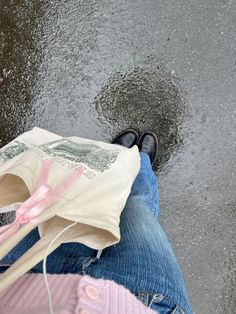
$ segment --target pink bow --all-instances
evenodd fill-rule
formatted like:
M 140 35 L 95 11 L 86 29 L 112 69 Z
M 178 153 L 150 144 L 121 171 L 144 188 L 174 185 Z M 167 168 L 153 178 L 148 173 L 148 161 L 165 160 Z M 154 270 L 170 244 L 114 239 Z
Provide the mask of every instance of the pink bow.
M 62 195 L 65 191 L 77 178 L 81 176 L 83 172 L 83 168 L 82 166 L 78 168 L 61 183 L 57 185 L 54 189 L 49 186 L 46 182 L 47 182 L 48 177 L 52 162 L 51 160 L 44 160 L 41 173 L 36 190 L 31 197 L 26 200 L 16 211 L 16 217 L 14 222 L 6 226 L 0 227 L 0 244 L 4 242 L 12 236 L 19 229 L 21 225 L 26 224 L 30 222 L 36 225 L 38 224 L 38 215 L 43 211 L 50 205 L 56 201 L 60 195 Z

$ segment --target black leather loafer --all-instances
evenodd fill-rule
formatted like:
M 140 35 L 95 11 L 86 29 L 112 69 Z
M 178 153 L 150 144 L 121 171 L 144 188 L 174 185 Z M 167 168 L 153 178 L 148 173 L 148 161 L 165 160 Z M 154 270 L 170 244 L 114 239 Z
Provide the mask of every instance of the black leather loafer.
M 145 132 L 141 137 L 139 142 L 138 145 L 140 152 L 144 152 L 148 154 L 152 165 L 156 161 L 157 157 L 158 145 L 158 141 L 157 137 L 154 133 L 149 131 L 150 132 Z
M 137 131 L 131 128 L 130 128 L 121 132 L 112 140 L 112 144 L 115 144 L 123 146 L 127 148 L 131 148 L 133 146 L 138 144 L 139 140 L 139 135 Z

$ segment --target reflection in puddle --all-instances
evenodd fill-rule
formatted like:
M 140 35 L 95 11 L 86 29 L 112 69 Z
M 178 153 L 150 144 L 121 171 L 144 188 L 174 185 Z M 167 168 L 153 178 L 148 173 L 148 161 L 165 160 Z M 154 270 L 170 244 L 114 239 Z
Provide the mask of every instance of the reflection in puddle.
M 153 67 L 137 67 L 126 73 L 118 72 L 113 75 L 109 80 L 106 85 L 102 88 L 95 101 L 97 110 L 103 123 L 107 122 L 118 131 L 131 126 L 141 130 L 139 131 L 151 130 L 157 133 L 160 145 L 159 160 L 160 165 L 167 161 L 175 149 L 179 147 L 183 139 L 181 135 L 181 125 L 187 115 L 187 111 L 185 94 L 181 87 L 178 79 L 167 73 L 158 67 L 154 71 Z

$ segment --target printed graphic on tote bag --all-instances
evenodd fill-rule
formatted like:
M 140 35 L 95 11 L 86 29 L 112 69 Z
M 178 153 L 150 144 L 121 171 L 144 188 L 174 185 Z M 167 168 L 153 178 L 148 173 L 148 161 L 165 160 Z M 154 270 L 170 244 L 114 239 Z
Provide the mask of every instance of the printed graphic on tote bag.
M 93 144 L 77 143 L 67 139 L 64 139 L 52 142 L 39 146 L 39 149 L 49 156 L 58 158 L 56 160 L 60 162 L 60 159 L 68 160 L 72 163 L 82 163 L 86 164 L 89 168 L 99 172 L 103 172 L 110 168 L 111 164 L 115 162 L 119 154 L 118 152 L 110 151 L 102 148 L 97 145 Z
M 120 152 L 114 151 L 110 151 L 102 148 L 97 145 L 93 144 L 87 144 L 77 143 L 67 139 L 63 139 L 56 141 L 52 142 L 39 146 L 34 146 L 27 143 L 23 143 L 19 141 L 14 141 L 6 146 L 0 150 L 0 161 L 5 162 L 11 159 L 29 149 L 33 148 L 41 154 L 53 157 L 59 162 L 66 166 L 70 168 L 74 166 L 75 163 L 84 163 L 91 169 L 102 172 L 110 168 L 111 164 L 115 162 Z M 69 162 L 65 162 L 66 159 Z
M 0 161 L 6 162 L 7 161 L 22 153 L 30 148 L 30 147 L 23 143 L 18 141 L 14 141 L 5 147 L 1 149 L 0 150 Z

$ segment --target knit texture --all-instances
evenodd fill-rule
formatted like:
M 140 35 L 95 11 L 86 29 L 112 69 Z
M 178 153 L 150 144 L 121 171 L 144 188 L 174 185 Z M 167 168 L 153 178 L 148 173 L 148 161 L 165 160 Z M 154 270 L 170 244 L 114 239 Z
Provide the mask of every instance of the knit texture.
M 53 308 L 55 314 L 111 314 L 153 314 L 157 313 L 145 306 L 132 295 L 130 291 L 112 281 L 100 279 L 96 279 L 86 276 L 68 274 L 66 275 L 61 274 L 59 275 L 47 275 L 50 288 L 52 295 Z M 49 314 L 48 298 L 44 278 L 42 274 L 25 274 L 11 286 L 0 294 L 0 304 L 1 314 Z M 1 283 L 1 275 L 0 280 Z

